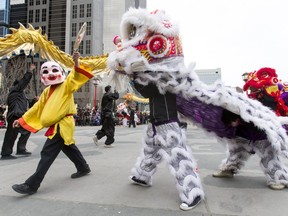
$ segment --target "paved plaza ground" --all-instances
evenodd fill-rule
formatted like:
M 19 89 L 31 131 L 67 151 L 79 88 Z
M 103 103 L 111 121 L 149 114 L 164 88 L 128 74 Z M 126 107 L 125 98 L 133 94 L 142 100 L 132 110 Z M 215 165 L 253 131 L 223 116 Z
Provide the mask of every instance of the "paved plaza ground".
M 40 152 L 45 140 L 44 131 L 31 135 L 27 147 L 32 153 L 32 157 L 20 157 L 15 160 L 0 160 L 0 216 L 100 216 L 154 216 L 197 215 L 230 216 L 286 216 L 288 212 L 288 189 L 280 191 L 274 191 L 267 188 L 264 176 L 259 166 L 259 160 L 258 156 L 252 156 L 240 174 L 232 179 L 218 179 L 212 177 L 212 173 L 217 171 L 221 160 L 225 158 L 225 148 L 220 144 L 213 137 L 203 133 L 203 131 L 189 124 L 187 132 L 187 143 L 191 148 L 199 166 L 199 172 L 207 199 L 194 209 L 185 213 L 179 209 L 180 202 L 172 176 L 169 172 L 165 161 L 161 163 L 153 179 L 153 187 L 145 188 L 130 184 L 128 177 L 139 153 L 145 126 L 140 126 L 133 128 L 116 127 L 116 140 L 114 148 L 104 148 L 103 144 L 104 140 L 100 140 L 100 146 L 96 147 L 92 141 L 93 136 L 99 126 L 76 127 L 76 138 L 78 146 L 91 167 L 92 173 L 80 179 L 71 179 L 70 175 L 76 171 L 74 166 L 61 152 L 48 172 L 41 186 L 36 194 L 29 196 L 23 196 L 13 191 L 11 186 L 16 183 L 23 183 L 35 170 L 40 156 Z M 5 129 L 0 129 L 0 141 L 2 146 Z M 284 159 L 285 164 L 288 165 L 288 160 Z

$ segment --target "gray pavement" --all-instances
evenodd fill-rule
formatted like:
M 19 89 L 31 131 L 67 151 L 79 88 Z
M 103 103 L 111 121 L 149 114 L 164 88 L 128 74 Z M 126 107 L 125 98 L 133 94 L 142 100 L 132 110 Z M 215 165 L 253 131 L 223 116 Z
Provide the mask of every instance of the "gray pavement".
M 88 216 L 92 215 L 107 216 L 121 215 L 126 216 L 195 215 L 248 216 L 283 216 L 288 214 L 288 189 L 280 191 L 274 191 L 267 188 L 264 176 L 258 165 L 260 159 L 256 156 L 251 157 L 243 170 L 234 179 L 217 179 L 210 175 L 217 170 L 221 160 L 225 157 L 225 148 L 213 138 L 190 124 L 187 131 L 187 143 L 191 148 L 199 166 L 199 172 L 207 199 L 194 209 L 185 213 L 179 209 L 180 202 L 172 176 L 169 172 L 165 160 L 161 163 L 153 179 L 153 186 L 148 188 L 132 185 L 128 179 L 132 167 L 140 151 L 145 126 L 140 126 L 133 128 L 116 127 L 116 140 L 114 148 L 104 148 L 103 144 L 104 140 L 100 140 L 100 144 L 97 148 L 92 141 L 92 137 L 99 127 L 76 127 L 76 138 L 78 146 L 91 167 L 92 173 L 80 179 L 71 179 L 70 175 L 76 171 L 74 166 L 64 154 L 60 154 L 48 172 L 41 186 L 36 194 L 29 196 L 23 196 L 13 191 L 11 186 L 16 183 L 22 183 L 35 171 L 41 149 L 45 140 L 44 131 L 31 135 L 27 146 L 28 150 L 33 152 L 32 157 L 20 157 L 15 160 L 0 160 L 0 216 L 34 216 L 38 215 L 45 216 L 67 216 Z M 2 146 L 5 129 L 0 129 L 0 141 Z M 284 159 L 285 164 L 288 165 L 288 160 Z

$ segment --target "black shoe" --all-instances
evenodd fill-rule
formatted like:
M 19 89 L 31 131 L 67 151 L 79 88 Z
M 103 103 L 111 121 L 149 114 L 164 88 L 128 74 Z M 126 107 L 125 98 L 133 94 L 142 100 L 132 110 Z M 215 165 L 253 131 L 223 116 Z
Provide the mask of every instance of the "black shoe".
M 89 167 L 85 170 L 80 170 L 75 173 L 74 172 L 71 176 L 71 178 L 79 178 L 88 174 L 91 172 L 91 171 Z
M 2 155 L 1 160 L 8 160 L 12 159 L 16 159 L 18 158 L 12 155 Z
M 150 185 L 144 181 L 142 180 L 137 179 L 135 176 L 130 176 L 129 179 L 135 184 L 146 187 L 150 187 L 152 185 Z
M 105 145 L 112 145 L 110 144 L 114 143 L 115 139 L 113 138 L 107 138 L 106 142 L 105 140 Z
M 30 156 L 32 153 L 25 150 L 26 151 L 20 151 L 15 154 L 18 155 Z
M 200 196 L 198 196 L 200 195 L 196 196 L 191 204 L 188 204 L 184 202 L 180 205 L 180 209 L 184 211 L 190 210 L 197 206 L 201 201 L 202 200 Z
M 17 192 L 21 194 L 31 195 L 37 192 L 37 189 L 34 189 L 30 187 L 27 183 L 22 183 L 24 184 L 16 184 L 12 186 L 12 189 Z

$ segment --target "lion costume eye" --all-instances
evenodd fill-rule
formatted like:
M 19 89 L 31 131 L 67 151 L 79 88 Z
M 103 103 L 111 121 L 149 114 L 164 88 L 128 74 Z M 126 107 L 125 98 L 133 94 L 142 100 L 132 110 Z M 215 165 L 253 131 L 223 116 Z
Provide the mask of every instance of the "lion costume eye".
M 135 37 L 136 35 L 137 30 L 136 26 L 132 24 L 132 25 L 129 26 L 129 30 L 128 31 L 129 35 L 129 39 L 131 39 Z

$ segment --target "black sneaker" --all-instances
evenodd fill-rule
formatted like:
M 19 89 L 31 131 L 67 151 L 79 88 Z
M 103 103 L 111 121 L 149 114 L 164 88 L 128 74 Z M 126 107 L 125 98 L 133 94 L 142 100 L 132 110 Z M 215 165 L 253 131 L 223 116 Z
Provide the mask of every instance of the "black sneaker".
M 18 155 L 30 156 L 32 153 L 25 150 L 26 151 L 20 151 L 15 154 Z
M 184 202 L 180 205 L 180 209 L 184 211 L 190 210 L 197 206 L 201 201 L 201 198 L 198 194 L 198 197 L 197 195 L 191 204 L 188 204 Z
M 31 195 L 37 192 L 37 189 L 35 189 L 31 188 L 28 184 L 24 183 L 22 184 L 16 184 L 12 186 L 12 189 L 17 192 L 21 194 L 30 195 Z
M 74 172 L 71 176 L 71 178 L 75 179 L 73 178 L 79 178 L 88 174 L 92 171 L 91 170 L 89 167 L 85 170 L 80 170 L 75 173 Z
M 2 155 L 1 158 L 1 160 L 8 160 L 13 159 L 17 159 L 17 157 L 12 155 Z
M 144 181 L 142 180 L 137 179 L 135 176 L 129 176 L 129 179 L 135 184 L 146 187 L 150 187 L 152 185 L 150 185 Z
M 105 140 L 105 145 L 112 145 L 110 144 L 114 143 L 115 139 L 113 138 L 107 138 L 106 142 Z

